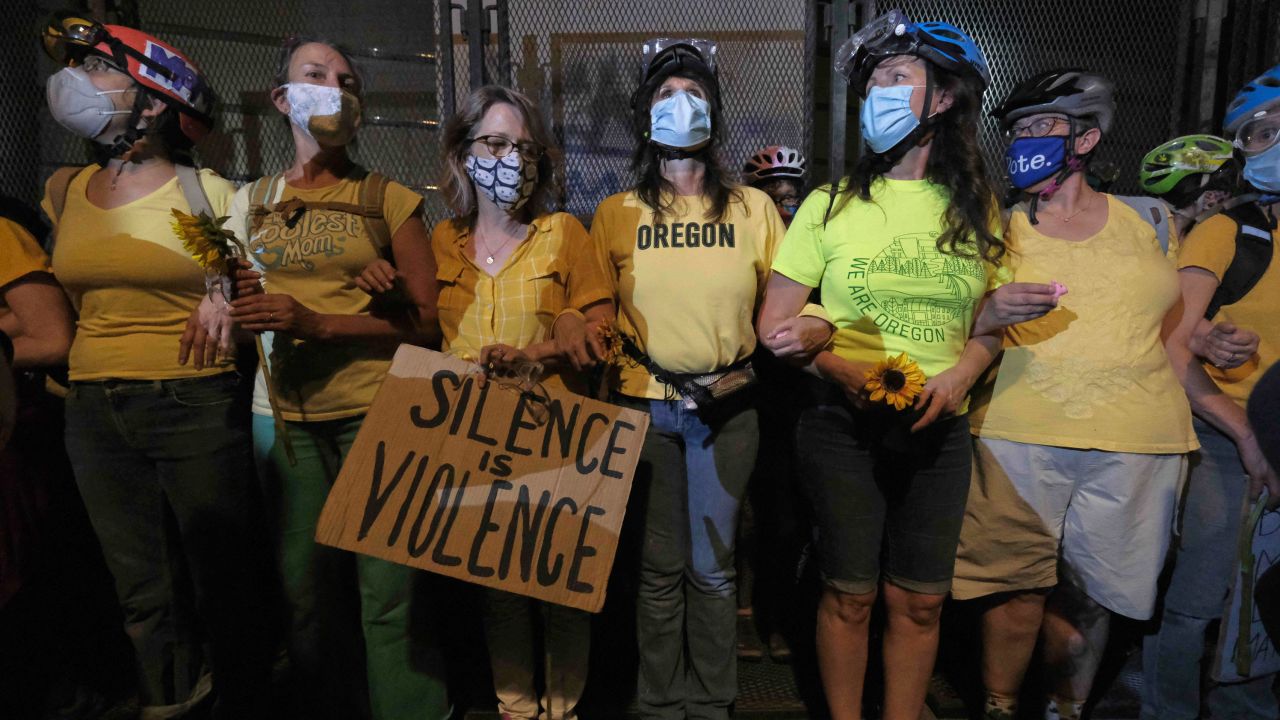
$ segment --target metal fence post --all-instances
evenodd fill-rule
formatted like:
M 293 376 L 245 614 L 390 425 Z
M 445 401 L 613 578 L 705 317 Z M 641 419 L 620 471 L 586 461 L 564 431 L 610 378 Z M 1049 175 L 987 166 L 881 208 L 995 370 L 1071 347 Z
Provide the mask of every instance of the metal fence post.
M 830 97 L 830 124 L 829 181 L 834 185 L 844 176 L 848 88 L 848 84 L 835 72 L 834 67 L 829 70 L 832 74 Z M 848 38 L 851 19 L 851 0 L 833 0 L 831 7 L 831 25 L 830 29 L 831 45 L 831 58 L 835 60 L 836 51 Z
M 440 96 L 439 100 L 440 116 L 442 122 L 453 115 L 455 111 L 454 47 L 453 8 L 451 0 L 437 0 L 437 10 L 439 17 L 439 27 L 437 65 L 440 81 Z
M 465 26 L 468 48 L 470 88 L 473 90 L 487 84 L 487 71 L 485 59 L 485 48 L 487 37 L 485 30 L 487 23 L 487 13 L 484 7 L 484 0 L 468 0 L 467 5 Z

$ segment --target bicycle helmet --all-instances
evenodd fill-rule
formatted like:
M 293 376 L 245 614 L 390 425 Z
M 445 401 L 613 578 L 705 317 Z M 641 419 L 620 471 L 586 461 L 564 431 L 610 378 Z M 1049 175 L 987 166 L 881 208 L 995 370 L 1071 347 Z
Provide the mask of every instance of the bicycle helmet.
M 1229 136 L 1233 136 L 1245 122 L 1255 116 L 1258 111 L 1280 99 L 1280 66 L 1275 66 L 1246 84 L 1237 94 L 1227 107 L 1224 119 L 1224 133 Z
M 747 161 L 743 169 L 743 176 L 749 185 L 776 179 L 803 179 L 806 168 L 806 160 L 799 151 L 785 146 L 770 146 L 759 151 Z
M 204 137 L 215 127 L 212 115 L 215 97 L 203 74 L 188 57 L 172 46 L 155 37 L 135 29 L 117 25 L 104 25 L 78 14 L 61 11 L 53 14 L 43 30 L 42 41 L 46 53 L 58 63 L 75 67 L 82 63 L 89 54 L 101 56 L 117 69 L 127 74 L 147 93 L 165 102 L 179 111 L 179 125 L 182 133 L 193 145 Z M 131 118 L 130 125 L 137 121 Z
M 1057 69 L 1036 75 L 1018 84 L 998 107 L 989 113 L 1006 132 L 1018 119 L 1041 113 L 1059 113 L 1072 118 L 1092 120 L 1104 135 L 1109 132 L 1113 124 L 1116 110 L 1113 83 L 1101 75 L 1078 69 Z
M 878 63 L 885 58 L 896 55 L 916 55 L 949 72 L 977 80 L 983 90 L 990 85 L 991 79 L 989 67 L 984 55 L 972 38 L 956 26 L 942 22 L 913 23 L 901 10 L 892 10 L 870 22 L 842 44 L 836 52 L 836 68 L 860 95 L 864 94 L 868 78 Z
M 1196 176 L 1204 176 L 1203 181 L 1218 171 L 1233 157 L 1233 147 L 1229 141 L 1215 136 L 1198 134 L 1178 137 L 1153 149 L 1144 156 L 1139 174 L 1140 185 L 1146 193 L 1158 196 L 1166 195 L 1184 180 Z M 1204 184 L 1197 181 L 1194 186 L 1198 189 Z
M 639 85 L 632 98 L 633 108 L 646 107 L 653 94 L 669 76 L 682 71 L 692 76 L 706 88 L 714 105 L 718 108 L 720 104 L 720 94 L 716 56 L 719 47 L 715 42 L 701 39 L 683 39 L 655 38 L 644 42 Z

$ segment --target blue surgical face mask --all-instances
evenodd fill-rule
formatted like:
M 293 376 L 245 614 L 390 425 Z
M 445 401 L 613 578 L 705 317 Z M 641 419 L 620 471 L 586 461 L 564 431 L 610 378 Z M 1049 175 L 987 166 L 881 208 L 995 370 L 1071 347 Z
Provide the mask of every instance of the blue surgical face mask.
M 1068 138 L 1064 136 L 1046 136 L 1044 137 L 1020 137 L 1013 140 L 1006 151 L 1007 170 L 1010 181 L 1016 188 L 1025 190 L 1053 176 L 1062 169 L 1066 160 Z
M 710 105 L 707 101 L 681 90 L 653 105 L 651 111 L 650 141 L 667 147 L 683 149 L 694 148 L 707 142 L 711 135 Z
M 904 85 L 895 85 L 884 87 L 877 86 L 871 88 L 862 104 L 860 119 L 861 131 L 864 139 L 873 151 L 878 154 L 886 152 L 898 144 L 920 125 L 920 119 L 911 108 L 911 97 L 916 86 Z
M 1243 176 L 1252 186 L 1263 192 L 1272 194 L 1280 193 L 1280 143 L 1258 154 L 1246 158 Z

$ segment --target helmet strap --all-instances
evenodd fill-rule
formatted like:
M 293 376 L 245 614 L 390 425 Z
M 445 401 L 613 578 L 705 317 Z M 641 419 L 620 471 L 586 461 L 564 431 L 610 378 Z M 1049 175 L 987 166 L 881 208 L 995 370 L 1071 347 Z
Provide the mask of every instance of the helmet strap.
M 1048 201 L 1061 188 L 1068 177 L 1084 169 L 1085 165 L 1084 159 L 1075 153 L 1076 128 L 1074 119 L 1068 119 L 1069 133 L 1067 137 L 1066 160 L 1063 167 L 1053 178 L 1047 186 L 1038 192 L 1032 194 L 1029 206 L 1029 222 L 1033 225 L 1038 224 L 1036 209 L 1040 200 Z
M 134 103 L 127 119 L 125 131 L 118 135 L 108 148 L 108 156 L 113 159 L 120 158 L 127 164 L 138 140 L 146 134 L 146 130 L 137 127 L 142 113 L 150 99 L 149 95 L 139 84 Z

